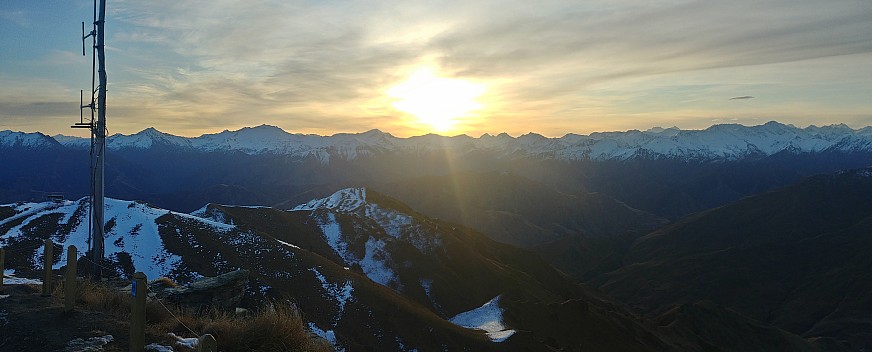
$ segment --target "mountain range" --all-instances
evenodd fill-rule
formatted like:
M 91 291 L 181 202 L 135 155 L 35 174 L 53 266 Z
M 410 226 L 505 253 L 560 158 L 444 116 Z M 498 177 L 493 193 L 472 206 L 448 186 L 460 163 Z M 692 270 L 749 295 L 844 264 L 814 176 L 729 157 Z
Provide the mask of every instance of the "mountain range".
M 263 205 L 285 208 L 350 187 L 371 187 L 435 216 L 466 224 L 500 241 L 529 246 L 574 234 L 597 237 L 627 230 L 646 231 L 665 220 L 675 220 L 692 213 L 727 204 L 742 198 L 795 183 L 807 176 L 872 165 L 872 128 L 854 129 L 841 125 L 801 128 L 773 122 L 758 126 L 716 125 L 704 130 L 653 129 L 648 131 L 611 132 L 548 138 L 533 134 L 512 137 L 505 134 L 481 137 L 428 135 L 401 139 L 375 130 L 363 133 L 326 136 L 291 134 L 267 125 L 188 138 L 173 136 L 150 128 L 131 136 L 115 135 L 108 140 L 106 193 L 119 198 L 142 200 L 174 211 L 191 212 L 206 203 Z M 0 132 L 0 164 L 16 166 L 0 169 L 0 202 L 39 201 L 49 193 L 61 193 L 72 199 L 88 195 L 88 139 L 5 131 Z M 528 194 L 551 194 L 538 203 L 582 210 L 573 224 L 547 217 L 555 212 L 532 208 L 503 188 L 511 186 L 513 192 L 519 189 L 539 190 Z M 445 201 L 458 202 L 475 215 L 464 218 Z M 419 187 L 424 182 L 433 182 L 426 188 Z
M 514 157 L 523 156 L 561 160 L 626 160 L 635 158 L 697 160 L 731 160 L 772 155 L 783 151 L 798 152 L 851 151 L 872 149 L 872 126 L 856 130 L 845 125 L 815 126 L 800 128 L 772 121 L 763 125 L 750 127 L 734 124 L 716 125 L 704 130 L 688 130 L 655 128 L 644 131 L 609 132 L 586 135 L 568 134 L 559 138 L 549 138 L 533 133 L 512 137 L 505 133 L 494 136 L 485 134 L 477 138 L 462 135 L 451 137 L 428 135 L 406 138 L 398 138 L 378 130 L 355 134 L 337 134 L 330 136 L 291 134 L 277 127 L 265 125 L 190 138 L 175 136 L 150 128 L 132 135 L 117 134 L 107 138 L 108 150 L 172 147 L 208 152 L 220 151 L 250 154 L 281 154 L 303 159 L 314 158 L 326 163 L 336 158 L 350 160 L 360 156 L 384 153 L 410 153 L 439 150 L 466 153 L 478 150 L 497 152 L 500 157 Z M 18 138 L 20 143 L 52 145 L 50 141 L 41 142 L 39 137 L 26 138 L 6 130 L 0 137 L 0 145 L 7 145 L 11 139 Z M 89 139 L 57 135 L 53 138 L 62 145 L 73 148 L 88 148 Z

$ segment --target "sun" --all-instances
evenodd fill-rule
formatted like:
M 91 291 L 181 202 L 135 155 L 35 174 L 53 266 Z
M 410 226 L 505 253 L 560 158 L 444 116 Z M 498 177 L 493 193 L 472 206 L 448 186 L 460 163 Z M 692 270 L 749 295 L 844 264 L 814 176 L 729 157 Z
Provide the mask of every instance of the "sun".
M 473 112 L 482 108 L 481 104 L 475 100 L 485 92 L 484 86 L 465 80 L 453 78 L 439 77 L 432 68 L 423 68 L 414 72 L 404 81 L 390 88 L 386 93 L 395 100 L 392 104 L 396 109 L 415 116 L 419 122 L 428 126 L 439 133 L 451 130 L 462 118 L 470 117 Z

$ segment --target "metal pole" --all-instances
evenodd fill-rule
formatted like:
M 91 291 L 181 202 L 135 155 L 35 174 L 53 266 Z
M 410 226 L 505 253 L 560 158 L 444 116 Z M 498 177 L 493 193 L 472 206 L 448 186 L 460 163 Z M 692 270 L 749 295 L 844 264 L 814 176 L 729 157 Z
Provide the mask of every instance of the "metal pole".
M 104 255 L 104 176 L 106 125 L 106 98 L 107 78 L 105 66 L 104 39 L 106 0 L 100 0 L 99 16 L 96 22 L 96 48 L 98 60 L 98 75 L 99 79 L 97 103 L 97 118 L 95 130 L 95 150 L 94 191 L 93 200 L 94 210 L 93 214 L 94 246 L 92 255 L 97 266 L 95 276 L 99 280 L 102 276 L 102 266 Z

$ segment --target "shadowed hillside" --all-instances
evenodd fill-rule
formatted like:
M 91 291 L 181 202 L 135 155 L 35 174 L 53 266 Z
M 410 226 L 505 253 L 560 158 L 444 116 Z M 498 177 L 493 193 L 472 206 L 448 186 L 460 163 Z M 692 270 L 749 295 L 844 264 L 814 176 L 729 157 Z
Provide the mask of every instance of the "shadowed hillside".
M 872 277 L 868 269 L 872 266 L 872 177 L 870 168 L 835 174 L 812 177 L 797 185 L 742 200 L 733 204 L 695 215 L 636 240 L 623 257 L 623 267 L 591 281 L 621 300 L 657 315 L 668 310 L 672 305 L 710 300 L 738 312 L 806 337 L 824 336 L 847 341 L 856 349 L 872 347 L 872 321 L 869 317 L 872 310 Z

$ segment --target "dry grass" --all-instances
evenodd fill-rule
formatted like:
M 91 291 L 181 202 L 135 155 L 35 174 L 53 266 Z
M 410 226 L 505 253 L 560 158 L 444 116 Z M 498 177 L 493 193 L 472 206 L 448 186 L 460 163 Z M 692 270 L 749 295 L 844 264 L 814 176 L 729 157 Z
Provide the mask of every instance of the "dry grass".
M 206 314 L 202 314 L 167 304 L 163 305 L 154 299 L 149 299 L 146 308 L 147 327 L 149 334 L 166 337 L 161 343 L 171 345 L 175 342 L 167 334 L 171 332 L 181 336 L 193 337 L 188 328 L 200 334 L 212 334 L 216 338 L 220 350 L 228 352 L 245 351 L 274 352 L 288 351 L 325 352 L 334 350 L 328 342 L 310 333 L 305 327 L 299 311 L 292 305 L 272 302 L 252 314 L 242 315 L 213 309 Z M 78 282 L 76 304 L 77 308 L 105 312 L 121 318 L 129 318 L 133 298 L 128 294 L 87 279 Z M 57 285 L 52 296 L 59 300 L 63 301 L 63 285 Z
M 258 351 L 262 352 L 283 351 L 308 351 L 312 352 L 333 351 L 332 347 L 322 339 L 312 336 L 304 326 L 302 318 L 297 308 L 291 305 L 271 303 L 252 314 L 242 315 L 214 310 L 202 317 L 184 314 L 180 318 L 181 322 L 193 330 L 202 334 L 211 334 L 215 337 L 222 351 Z M 163 326 L 165 330 L 180 333 L 187 332 L 187 328 L 175 320 Z
M 178 287 L 178 284 L 166 277 L 159 277 L 159 278 L 151 282 L 150 285 L 155 285 L 155 284 L 166 287 Z

